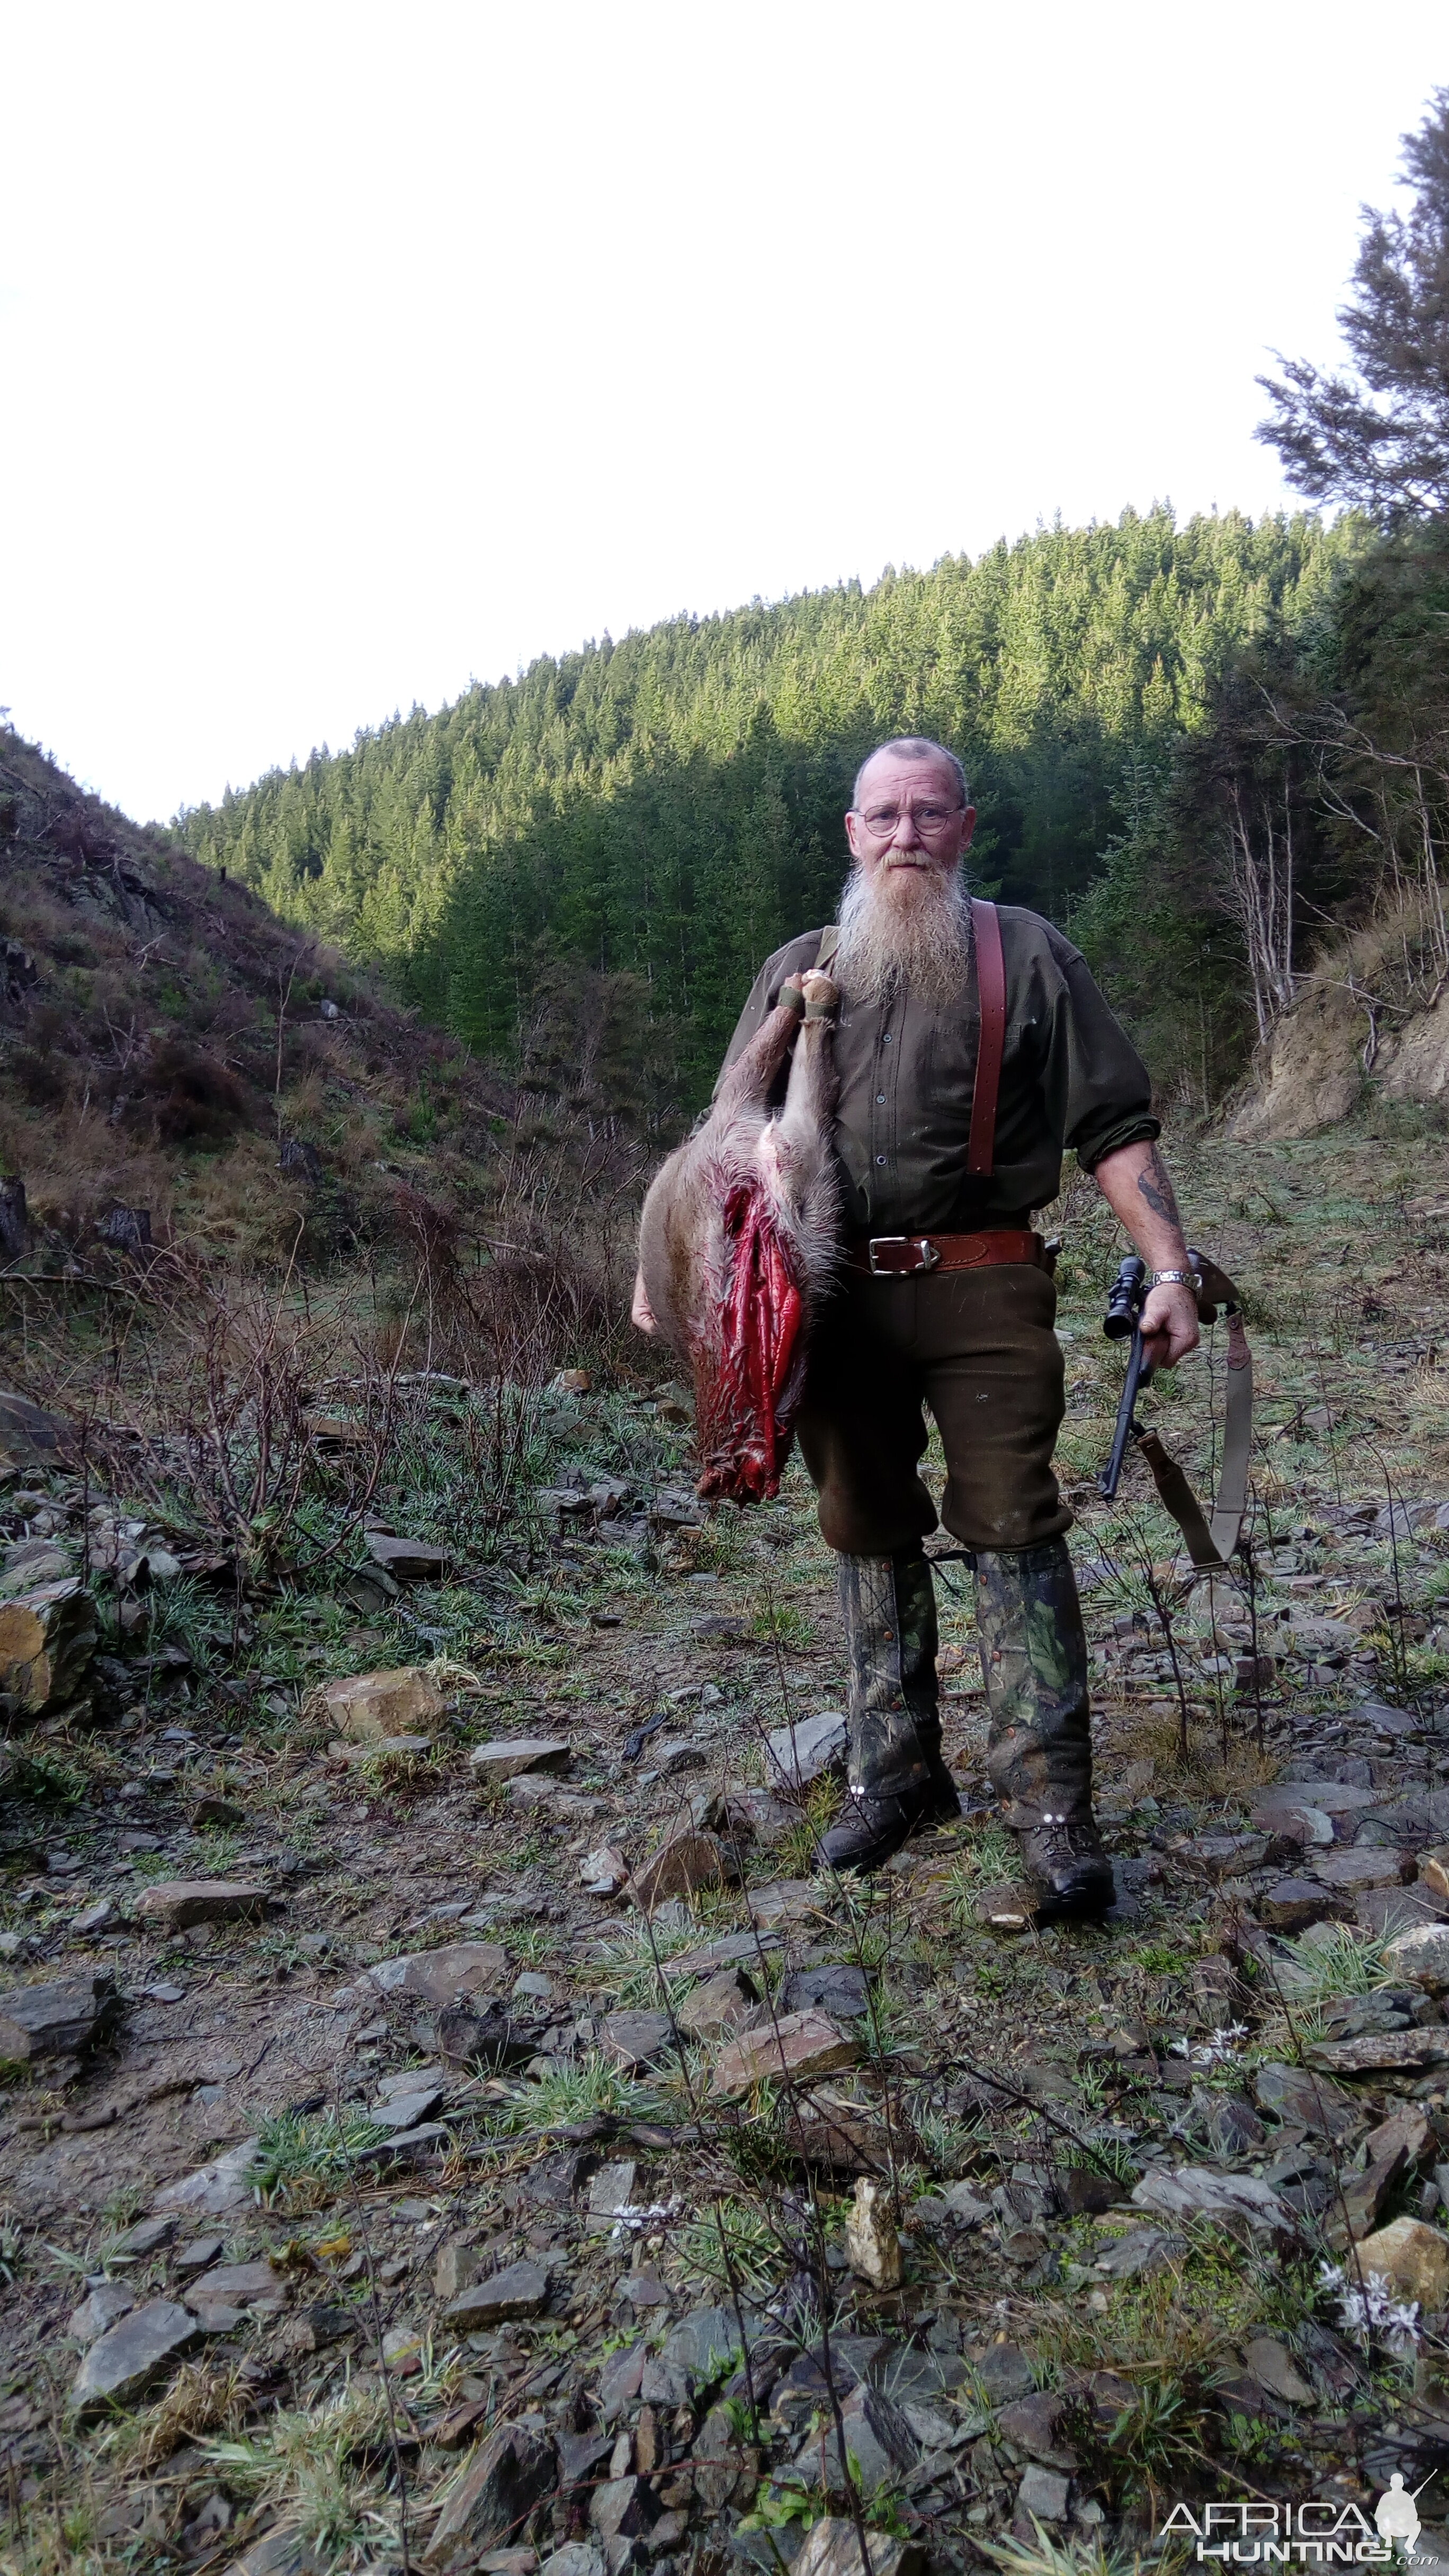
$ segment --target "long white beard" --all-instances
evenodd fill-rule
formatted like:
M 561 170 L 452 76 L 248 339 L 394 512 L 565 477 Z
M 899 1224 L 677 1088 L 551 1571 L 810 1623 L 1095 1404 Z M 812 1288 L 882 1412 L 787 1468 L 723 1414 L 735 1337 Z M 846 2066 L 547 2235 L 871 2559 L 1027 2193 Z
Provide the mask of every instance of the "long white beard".
M 936 866 L 882 865 L 868 879 L 857 866 L 848 881 L 839 908 L 840 938 L 831 969 L 852 999 L 877 1004 L 890 1000 L 905 982 L 928 1008 L 940 1010 L 959 1000 L 966 986 L 970 955 L 970 903 L 960 865 L 945 872 Z

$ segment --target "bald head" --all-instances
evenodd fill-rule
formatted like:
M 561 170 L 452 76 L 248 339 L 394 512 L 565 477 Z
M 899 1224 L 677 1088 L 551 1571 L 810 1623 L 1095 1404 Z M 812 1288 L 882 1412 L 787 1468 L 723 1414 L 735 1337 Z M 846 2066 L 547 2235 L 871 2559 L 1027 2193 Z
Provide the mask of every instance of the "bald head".
M 867 780 L 877 763 L 907 763 L 914 771 L 923 764 L 940 766 L 949 776 L 952 790 L 949 801 L 959 809 L 970 805 L 969 786 L 964 768 L 957 755 L 938 742 L 922 737 L 897 737 L 876 748 L 862 764 L 855 777 L 852 793 L 852 810 L 860 812 Z

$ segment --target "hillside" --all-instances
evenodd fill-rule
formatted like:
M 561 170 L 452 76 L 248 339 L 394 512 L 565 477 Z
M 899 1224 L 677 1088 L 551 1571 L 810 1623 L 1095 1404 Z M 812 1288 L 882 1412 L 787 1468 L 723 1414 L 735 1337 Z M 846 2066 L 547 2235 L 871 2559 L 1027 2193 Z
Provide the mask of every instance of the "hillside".
M 568 1275 L 576 1320 L 584 1305 L 609 1329 L 589 1264 L 595 1247 L 578 1213 L 580 1194 L 628 1194 L 647 1147 L 616 1109 L 602 1131 L 594 1085 L 611 1061 L 611 996 L 597 977 L 536 997 L 535 1042 L 517 1080 L 503 1081 L 453 1037 L 388 999 L 373 979 L 227 872 L 204 867 L 166 835 L 141 830 L 74 784 L 35 748 L 5 730 L 0 746 L 0 1168 L 23 1181 L 25 1214 L 4 1242 L 12 1271 L 103 1271 L 135 1231 L 124 1211 L 141 1211 L 141 1236 L 211 1267 L 292 1264 L 338 1277 L 442 1262 Z M 0 1333 L 20 1317 L 15 1291 Z
M 841 815 L 859 757 L 884 734 L 920 728 L 951 742 L 966 759 L 983 817 L 975 848 L 985 883 L 1070 925 L 1107 849 L 1138 821 L 1145 778 L 1210 725 L 1216 691 L 1246 655 L 1310 652 L 1361 537 L 1351 520 L 1327 531 L 1317 519 L 1196 518 L 1179 528 L 1167 508 L 1088 530 L 1046 529 L 982 556 L 718 617 L 685 618 L 535 665 L 520 679 L 474 689 L 432 718 L 416 712 L 180 818 L 188 848 L 263 894 L 278 914 L 381 966 L 407 998 L 495 1058 L 526 1050 L 538 971 L 583 965 L 624 980 L 633 1056 L 654 1068 L 650 1110 L 702 1098 L 755 967 L 784 936 L 833 914 L 842 870 Z M 1232 1062 L 1241 1018 L 1234 1004 L 1221 1017 L 1225 1061 Z M 1173 1013 L 1160 1042 L 1164 1078 L 1175 1072 Z

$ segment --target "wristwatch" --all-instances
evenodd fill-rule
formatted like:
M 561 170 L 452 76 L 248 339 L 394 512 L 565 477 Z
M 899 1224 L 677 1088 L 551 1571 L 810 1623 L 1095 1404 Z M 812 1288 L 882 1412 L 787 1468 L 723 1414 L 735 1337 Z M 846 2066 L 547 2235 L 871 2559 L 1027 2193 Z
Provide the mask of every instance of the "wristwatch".
M 1196 1271 L 1176 1268 L 1151 1272 L 1148 1286 L 1153 1287 L 1163 1284 L 1180 1284 L 1188 1286 L 1195 1295 L 1200 1292 L 1202 1285 L 1202 1275 Z

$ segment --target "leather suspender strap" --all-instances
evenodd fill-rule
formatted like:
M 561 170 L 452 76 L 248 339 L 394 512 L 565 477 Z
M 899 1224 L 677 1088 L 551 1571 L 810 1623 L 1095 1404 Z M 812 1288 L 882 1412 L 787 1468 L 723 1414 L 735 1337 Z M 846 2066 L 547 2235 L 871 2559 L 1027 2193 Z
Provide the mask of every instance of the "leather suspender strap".
M 999 918 L 995 904 L 973 897 L 970 905 L 977 967 L 980 1025 L 966 1168 L 972 1176 L 989 1177 L 993 1172 L 995 1135 L 1006 1026 L 1006 983 Z

